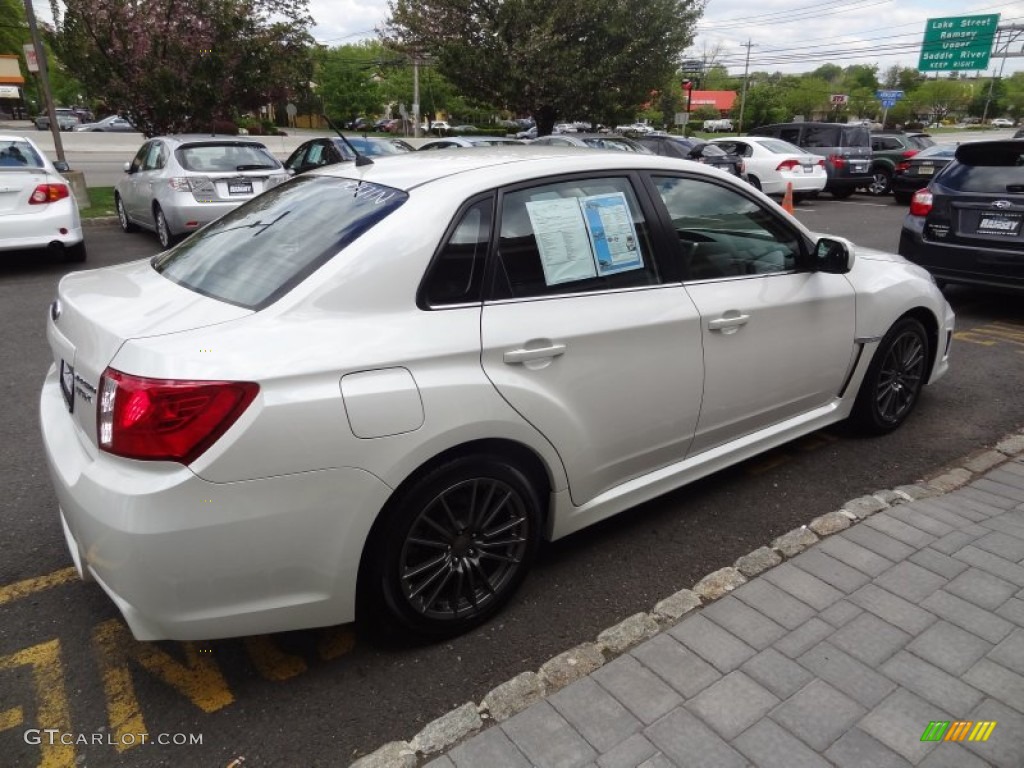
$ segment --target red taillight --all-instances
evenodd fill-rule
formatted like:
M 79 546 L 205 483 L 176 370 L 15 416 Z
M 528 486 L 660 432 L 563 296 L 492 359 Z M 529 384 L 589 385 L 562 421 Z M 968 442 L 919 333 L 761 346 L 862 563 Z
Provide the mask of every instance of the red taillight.
M 53 202 L 69 197 L 70 193 L 69 189 L 66 184 L 41 184 L 36 187 L 30 196 L 28 204 L 32 205 L 45 204 Z
M 917 154 L 921 150 L 915 149 L 909 149 L 902 152 L 901 156 L 904 158 L 909 158 Z
M 838 170 L 843 168 L 846 164 L 846 160 L 843 156 L 839 155 L 829 155 L 828 158 L 832 164 L 834 168 Z
M 926 188 L 917 191 L 914 195 L 911 201 L 909 211 L 910 215 L 917 216 L 926 216 L 932 210 L 933 204 L 933 194 Z
M 800 166 L 800 163 L 796 160 L 792 159 L 788 159 L 783 161 L 777 166 L 776 171 L 792 171 Z
M 259 392 L 259 385 L 251 382 L 171 380 L 137 377 L 109 368 L 101 376 L 97 423 L 99 448 L 113 454 L 138 460 L 167 460 L 189 465 L 206 450 L 240 417 Z
M 895 173 L 899 174 L 904 173 L 909 169 L 910 165 L 909 161 L 900 161 L 895 167 Z

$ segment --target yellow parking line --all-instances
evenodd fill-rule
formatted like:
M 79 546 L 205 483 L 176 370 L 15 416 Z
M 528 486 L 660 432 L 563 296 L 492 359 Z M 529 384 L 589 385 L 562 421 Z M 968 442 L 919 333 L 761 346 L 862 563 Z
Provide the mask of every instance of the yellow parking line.
M 0 588 L 0 606 L 37 592 L 64 584 L 77 579 L 78 575 L 75 567 L 69 567 L 45 575 L 20 581 Z
M 19 706 L 4 711 L 0 711 L 0 731 L 10 730 L 19 726 L 24 722 L 24 713 L 23 708 Z

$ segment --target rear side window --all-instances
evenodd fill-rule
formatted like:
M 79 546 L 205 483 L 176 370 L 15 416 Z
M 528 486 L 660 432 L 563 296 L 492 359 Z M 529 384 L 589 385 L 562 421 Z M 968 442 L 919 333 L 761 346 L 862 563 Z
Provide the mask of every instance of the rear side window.
M 837 147 L 841 146 L 841 129 L 837 126 L 808 124 L 805 129 L 804 139 L 802 145 L 808 147 L 820 148 Z M 790 140 L 784 135 L 780 137 L 786 140 Z
M 425 304 L 433 307 L 479 301 L 486 253 L 490 237 L 493 202 L 491 197 L 473 204 L 464 212 L 435 256 L 423 285 L 422 299 Z
M 206 143 L 184 145 L 175 150 L 175 156 L 182 167 L 188 171 L 205 172 L 230 172 L 252 170 L 275 170 L 282 167 L 263 145 L 238 142 L 210 142 Z
M 839 129 L 839 133 L 841 137 L 840 143 L 834 146 L 853 147 L 862 147 L 869 148 L 871 145 L 871 140 L 870 133 L 866 127 L 860 126 L 847 126 Z
M 300 176 L 285 184 L 271 189 L 205 227 L 177 246 L 153 259 L 151 263 L 156 270 L 172 281 L 204 295 L 253 310 L 259 310 L 275 301 L 404 203 L 409 196 L 401 190 L 365 182 L 325 176 Z

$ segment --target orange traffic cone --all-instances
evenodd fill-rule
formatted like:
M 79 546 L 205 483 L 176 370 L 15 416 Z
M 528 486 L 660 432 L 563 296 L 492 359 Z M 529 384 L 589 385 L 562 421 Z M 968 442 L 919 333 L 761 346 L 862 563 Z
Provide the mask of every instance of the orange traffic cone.
M 793 187 L 792 182 L 787 182 L 786 191 L 781 204 L 782 208 L 790 214 L 794 214 L 795 212 L 793 200 Z

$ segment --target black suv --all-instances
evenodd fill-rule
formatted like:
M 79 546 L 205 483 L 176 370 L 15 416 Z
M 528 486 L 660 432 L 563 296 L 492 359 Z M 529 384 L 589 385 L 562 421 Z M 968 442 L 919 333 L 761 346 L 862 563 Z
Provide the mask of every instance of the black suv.
M 871 149 L 872 161 L 871 166 L 872 182 L 865 188 L 868 193 L 877 196 L 887 195 L 891 189 L 891 182 L 897 166 L 923 149 L 935 144 L 928 134 L 920 133 L 886 132 L 871 132 Z
M 901 255 L 929 270 L 940 283 L 960 283 L 1024 291 L 1024 155 L 1024 140 L 970 142 L 957 146 L 954 159 L 934 177 L 927 187 L 915 193 L 903 225 L 898 250 Z
M 795 122 L 763 126 L 750 131 L 750 135 L 775 137 L 799 146 L 807 151 L 824 157 L 828 180 L 824 188 L 837 198 L 847 198 L 859 188 L 868 186 L 874 181 L 870 172 L 871 158 L 871 143 L 869 130 L 864 125 L 817 122 Z

